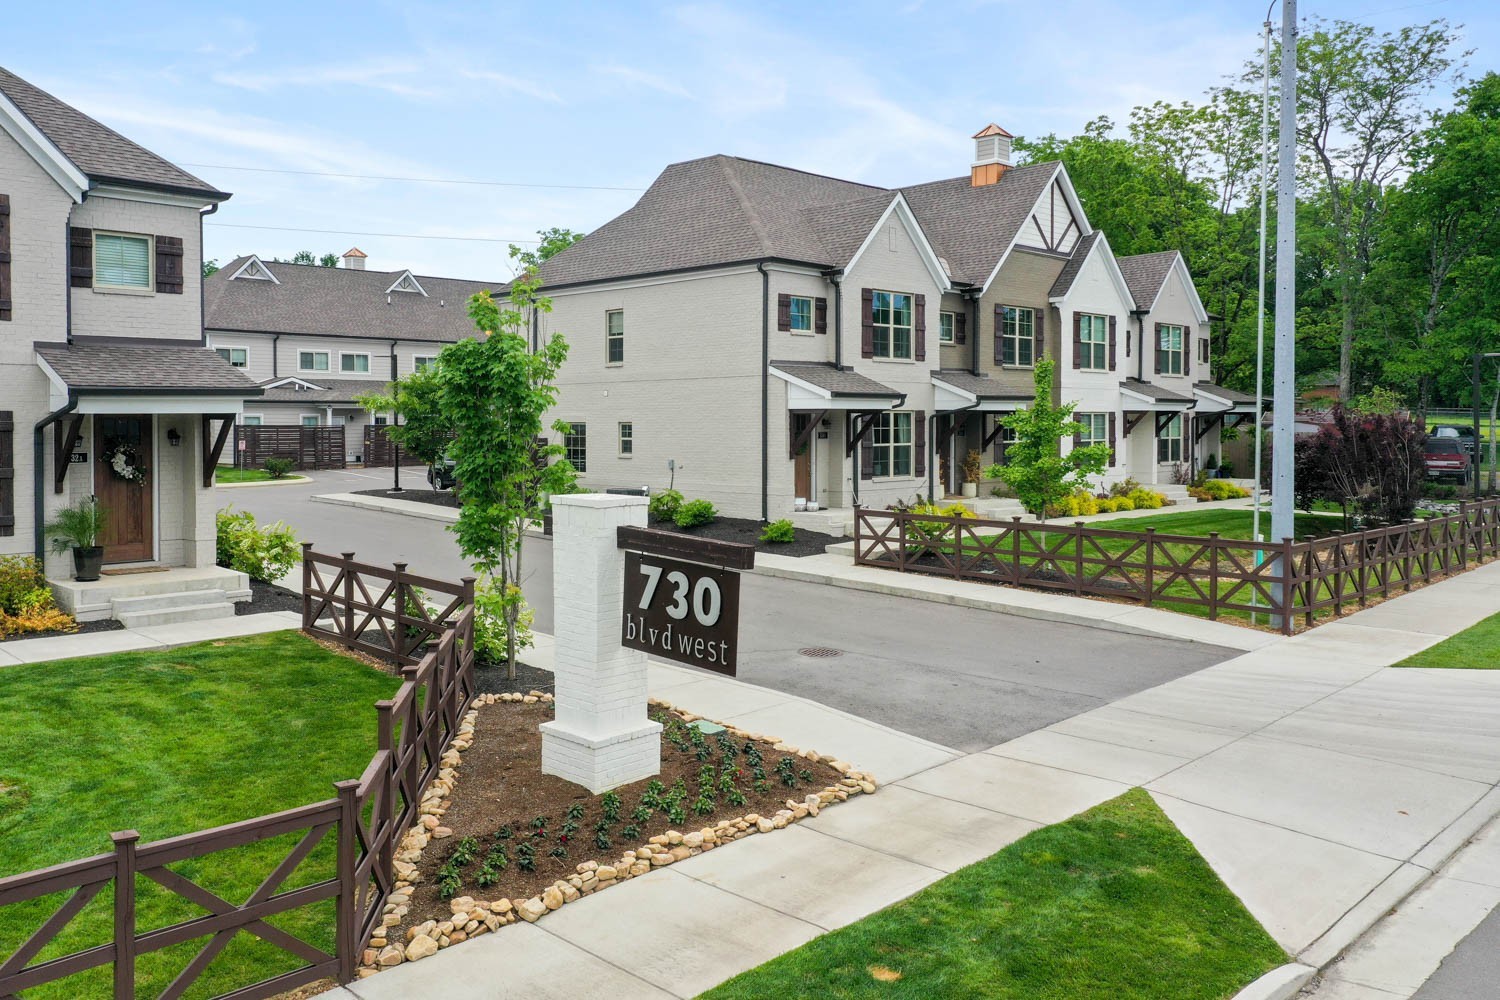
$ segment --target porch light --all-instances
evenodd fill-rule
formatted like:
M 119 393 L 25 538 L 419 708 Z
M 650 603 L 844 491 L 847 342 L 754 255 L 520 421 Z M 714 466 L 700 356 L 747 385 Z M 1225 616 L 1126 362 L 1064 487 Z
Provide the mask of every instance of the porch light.
M 169 428 L 167 434 L 167 439 L 170 446 L 175 447 L 181 445 L 181 436 L 179 432 L 176 428 Z

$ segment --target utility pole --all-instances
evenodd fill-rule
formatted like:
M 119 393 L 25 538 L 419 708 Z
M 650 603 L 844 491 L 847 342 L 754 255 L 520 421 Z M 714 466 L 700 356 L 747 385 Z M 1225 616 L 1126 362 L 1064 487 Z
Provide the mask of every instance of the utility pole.
M 1269 171 L 1269 137 L 1270 103 L 1269 95 L 1270 57 L 1272 25 L 1269 6 L 1263 28 L 1263 82 L 1260 151 L 1259 203 L 1259 236 L 1257 278 L 1257 315 L 1253 487 L 1252 538 L 1258 543 L 1261 539 L 1261 530 L 1263 438 L 1264 360 L 1267 239 L 1267 210 Z M 1257 565 L 1261 561 L 1257 550 Z
M 1296 57 L 1297 49 L 1296 0 L 1282 0 L 1281 57 L 1275 318 L 1274 323 L 1273 413 L 1272 444 L 1272 539 L 1278 541 L 1294 537 L 1295 357 L 1295 323 L 1297 91 Z M 1280 565 L 1276 575 L 1286 577 L 1292 567 Z M 1289 603 L 1291 594 L 1278 594 L 1278 604 Z

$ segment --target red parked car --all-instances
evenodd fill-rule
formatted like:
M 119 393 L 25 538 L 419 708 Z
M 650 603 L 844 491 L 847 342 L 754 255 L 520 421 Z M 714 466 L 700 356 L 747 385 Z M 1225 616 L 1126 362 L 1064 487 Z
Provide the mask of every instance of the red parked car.
M 1472 459 L 1458 437 L 1434 437 L 1428 438 L 1424 446 L 1424 462 L 1428 479 L 1440 479 L 1451 478 L 1462 484 L 1467 484 L 1470 480 L 1473 470 Z

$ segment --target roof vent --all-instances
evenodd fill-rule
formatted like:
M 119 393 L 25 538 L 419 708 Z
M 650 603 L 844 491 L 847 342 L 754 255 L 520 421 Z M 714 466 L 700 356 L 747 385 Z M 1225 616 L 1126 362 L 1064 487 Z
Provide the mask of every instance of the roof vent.
M 345 252 L 342 256 L 344 269 L 360 270 L 364 270 L 366 266 L 367 255 L 356 247 L 354 247 Z
M 977 187 L 996 183 L 1011 164 L 1011 148 L 1013 136 L 996 124 L 992 123 L 973 136 L 975 143 L 975 157 L 971 167 L 971 186 Z

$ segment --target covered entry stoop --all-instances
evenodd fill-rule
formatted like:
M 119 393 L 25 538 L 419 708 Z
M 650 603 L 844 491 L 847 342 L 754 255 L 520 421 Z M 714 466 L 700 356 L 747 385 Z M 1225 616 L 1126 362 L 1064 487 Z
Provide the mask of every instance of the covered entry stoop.
M 246 574 L 220 567 L 197 567 L 140 571 L 105 575 L 98 581 L 50 580 L 59 605 L 81 622 L 115 618 L 128 628 L 234 617 L 234 603 L 251 600 L 250 580 Z

